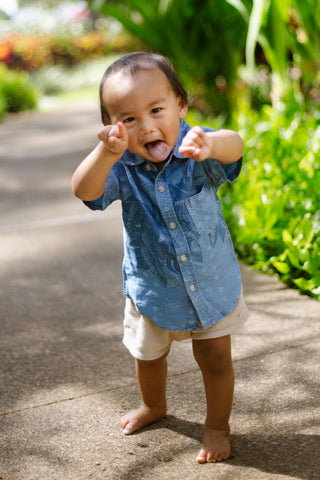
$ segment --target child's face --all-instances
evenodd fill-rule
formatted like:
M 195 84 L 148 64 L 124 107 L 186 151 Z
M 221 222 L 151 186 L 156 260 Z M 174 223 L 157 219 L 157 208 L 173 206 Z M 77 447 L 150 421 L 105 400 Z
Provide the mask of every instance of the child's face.
M 112 123 L 122 122 L 127 129 L 129 140 L 128 149 L 132 152 L 147 160 L 156 163 L 162 162 L 166 160 L 177 142 L 181 119 L 185 118 L 187 111 L 187 105 L 182 103 L 175 93 L 165 74 L 161 70 L 154 69 L 150 70 L 141 70 L 132 75 L 128 75 L 121 72 L 111 75 L 106 81 L 103 87 L 103 101 Z

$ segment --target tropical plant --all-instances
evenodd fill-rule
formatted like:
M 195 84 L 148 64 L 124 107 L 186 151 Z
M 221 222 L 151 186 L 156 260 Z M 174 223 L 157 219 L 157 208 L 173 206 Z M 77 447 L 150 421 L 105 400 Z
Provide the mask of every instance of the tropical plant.
M 224 0 L 204 0 L 200 2 L 196 0 L 135 0 L 111 1 L 98 0 L 90 2 L 92 8 L 101 13 L 111 16 L 121 22 L 125 29 L 138 38 L 143 43 L 144 48 L 159 52 L 168 57 L 174 63 L 185 86 L 193 94 L 197 94 L 197 105 L 204 110 L 219 112 L 223 110 L 230 111 L 232 106 L 232 88 L 237 75 L 238 66 L 243 62 L 245 41 L 246 24 L 238 10 Z M 200 103 L 201 98 L 206 103 Z
M 232 110 L 234 94 L 239 95 L 233 88 L 239 72 L 239 66 L 245 62 L 247 69 L 244 78 L 254 90 L 256 86 L 257 65 L 262 62 L 270 68 L 271 98 L 275 101 L 286 98 L 292 90 L 298 91 L 304 95 L 320 96 L 313 88 L 319 87 L 320 39 L 320 0 L 205 0 L 201 2 L 194 0 L 91 0 L 92 8 L 115 18 L 131 33 L 141 40 L 145 47 L 159 52 L 167 56 L 172 60 L 188 90 L 199 93 L 199 98 L 205 99 L 212 111 Z M 260 83 L 260 89 L 265 91 L 265 97 L 262 101 L 268 101 L 269 92 Z
M 256 48 L 259 44 L 271 69 L 273 85 L 273 94 L 276 100 L 280 97 L 286 97 L 292 89 L 301 88 L 302 93 L 308 94 L 315 82 L 319 81 L 320 47 L 320 0 L 310 0 L 306 1 L 296 0 L 225 0 L 236 8 L 242 16 L 243 20 L 247 23 L 246 54 L 246 66 L 253 75 L 256 71 Z

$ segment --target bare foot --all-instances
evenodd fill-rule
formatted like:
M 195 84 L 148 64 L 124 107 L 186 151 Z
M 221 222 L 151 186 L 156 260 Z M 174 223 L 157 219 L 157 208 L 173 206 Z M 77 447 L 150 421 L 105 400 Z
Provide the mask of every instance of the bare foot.
M 121 418 L 120 424 L 122 432 L 126 435 L 131 435 L 134 431 L 138 430 L 151 423 L 158 421 L 166 415 L 166 410 L 161 408 L 152 408 L 142 405 L 138 408 L 130 411 Z
M 213 429 L 205 426 L 203 441 L 203 445 L 196 459 L 198 463 L 215 462 L 225 460 L 229 458 L 231 453 L 230 436 L 229 431 L 219 430 Z

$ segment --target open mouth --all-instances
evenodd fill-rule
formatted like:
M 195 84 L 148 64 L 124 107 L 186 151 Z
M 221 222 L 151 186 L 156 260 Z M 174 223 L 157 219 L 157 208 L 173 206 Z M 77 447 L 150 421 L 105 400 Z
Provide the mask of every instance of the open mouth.
M 170 148 L 167 143 L 161 140 L 156 140 L 156 141 L 145 143 L 145 147 L 151 157 L 152 156 L 155 160 L 159 161 L 163 161 L 166 160 L 170 153 Z

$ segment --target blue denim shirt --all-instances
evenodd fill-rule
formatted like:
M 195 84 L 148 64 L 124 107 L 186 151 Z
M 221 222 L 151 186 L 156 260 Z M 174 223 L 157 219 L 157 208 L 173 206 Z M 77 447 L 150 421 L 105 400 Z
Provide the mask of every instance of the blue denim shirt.
M 104 209 L 114 201 L 120 199 L 122 203 L 122 211 L 124 230 L 124 256 L 123 265 L 124 295 L 132 299 L 138 312 L 150 318 L 158 327 L 171 331 L 198 330 L 200 321 L 203 327 L 207 328 L 231 312 L 240 294 L 241 288 L 241 278 L 230 235 L 223 217 L 221 204 L 217 194 L 218 187 L 225 182 L 231 182 L 239 175 L 242 159 L 232 164 L 224 165 L 214 159 L 208 159 L 202 162 L 196 162 L 179 154 L 178 149 L 184 136 L 190 128 L 185 122 L 181 121 L 179 139 L 162 171 L 159 173 L 155 165 L 127 151 L 114 165 L 106 181 L 104 196 L 94 201 L 85 201 L 86 205 L 93 210 Z M 204 128 L 207 132 L 212 129 Z

